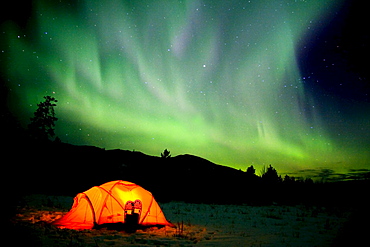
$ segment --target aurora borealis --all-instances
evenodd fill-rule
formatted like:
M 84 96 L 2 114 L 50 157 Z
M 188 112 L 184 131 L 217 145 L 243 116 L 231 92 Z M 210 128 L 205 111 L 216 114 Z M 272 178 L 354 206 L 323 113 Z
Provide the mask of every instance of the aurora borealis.
M 369 169 L 369 143 L 370 109 L 368 100 L 348 98 L 344 99 L 334 91 L 330 94 L 324 92 L 320 85 L 328 85 L 319 72 L 307 73 L 310 65 L 303 66 L 305 58 L 320 32 L 326 28 L 344 6 L 344 1 L 193 1 L 69 1 L 65 2 L 35 1 L 26 25 L 21 27 L 11 20 L 3 23 L 1 27 L 5 42 L 1 48 L 2 63 L 9 92 L 9 106 L 25 126 L 44 95 L 52 95 L 58 99 L 56 134 L 62 141 L 74 144 L 134 150 L 157 156 L 166 148 L 174 155 L 188 153 L 200 156 L 217 163 L 243 169 L 252 164 L 258 167 L 271 164 L 283 173 L 307 169 L 329 168 L 339 172 L 346 172 L 350 169 Z M 328 57 L 319 59 L 334 66 Z

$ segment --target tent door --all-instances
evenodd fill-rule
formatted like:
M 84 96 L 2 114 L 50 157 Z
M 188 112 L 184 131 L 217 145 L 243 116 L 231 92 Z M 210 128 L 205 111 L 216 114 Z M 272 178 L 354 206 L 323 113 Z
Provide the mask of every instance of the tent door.
M 128 229 L 132 229 L 133 233 L 138 227 L 142 209 L 142 204 L 140 200 L 135 200 L 134 202 L 130 201 L 127 201 L 125 205 L 124 213 L 124 217 L 126 226 Z

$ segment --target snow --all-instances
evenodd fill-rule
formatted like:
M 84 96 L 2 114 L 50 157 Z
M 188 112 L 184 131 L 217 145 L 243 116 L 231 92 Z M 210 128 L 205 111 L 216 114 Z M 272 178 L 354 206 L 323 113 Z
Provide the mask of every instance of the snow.
M 61 217 L 69 210 L 72 204 L 72 197 L 36 195 L 24 197 L 19 203 L 18 212 L 12 221 L 15 229 L 21 228 L 25 236 L 33 235 L 38 245 L 46 246 L 50 245 L 105 246 L 115 245 L 136 246 L 236 246 L 330 246 L 341 228 L 350 216 L 350 212 L 340 208 L 331 208 L 307 206 L 288 206 L 278 205 L 264 206 L 230 205 L 196 204 L 180 202 L 159 203 L 165 214 L 166 218 L 176 225 L 177 229 L 167 227 L 160 229 L 149 229 L 145 231 L 139 230 L 133 234 L 112 230 L 90 230 L 78 231 L 66 229 L 60 229 L 53 227 L 49 223 Z
M 207 241 L 202 241 L 199 245 L 220 245 L 231 246 L 235 245 L 252 246 L 329 246 L 336 235 L 340 227 L 347 219 L 348 213 L 344 212 L 333 214 L 333 212 L 324 208 L 297 206 L 263 206 L 227 205 L 188 204 L 182 203 L 171 203 L 161 205 L 168 218 L 175 222 L 184 221 L 186 225 L 195 225 L 206 230 L 205 236 L 211 238 Z

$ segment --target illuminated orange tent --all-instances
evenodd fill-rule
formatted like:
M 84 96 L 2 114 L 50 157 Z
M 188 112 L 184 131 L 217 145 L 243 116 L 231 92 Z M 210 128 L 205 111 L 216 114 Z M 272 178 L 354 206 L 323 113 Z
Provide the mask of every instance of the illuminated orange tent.
M 74 202 L 70 211 L 61 218 L 53 222 L 56 227 L 74 229 L 89 229 L 110 223 L 121 223 L 130 224 L 139 227 L 146 227 L 159 226 L 157 227 L 169 226 L 174 227 L 173 224 L 166 220 L 163 212 L 150 192 L 135 184 L 127 181 L 119 180 L 105 183 L 99 186 L 95 186 L 88 190 L 79 194 L 74 198 Z

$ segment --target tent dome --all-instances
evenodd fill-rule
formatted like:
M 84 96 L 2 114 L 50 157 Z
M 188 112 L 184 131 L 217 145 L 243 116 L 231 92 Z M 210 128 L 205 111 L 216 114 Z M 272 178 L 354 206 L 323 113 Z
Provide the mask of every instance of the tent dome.
M 163 212 L 151 193 L 140 186 L 128 181 L 117 180 L 109 182 L 99 186 L 95 186 L 84 192 L 80 193 L 74 198 L 74 202 L 70 211 L 61 218 L 53 222 L 56 227 L 74 229 L 90 229 L 96 226 L 111 223 L 116 223 L 133 224 L 139 226 L 149 227 L 154 226 L 167 226 L 174 227 L 173 224 L 166 220 Z

